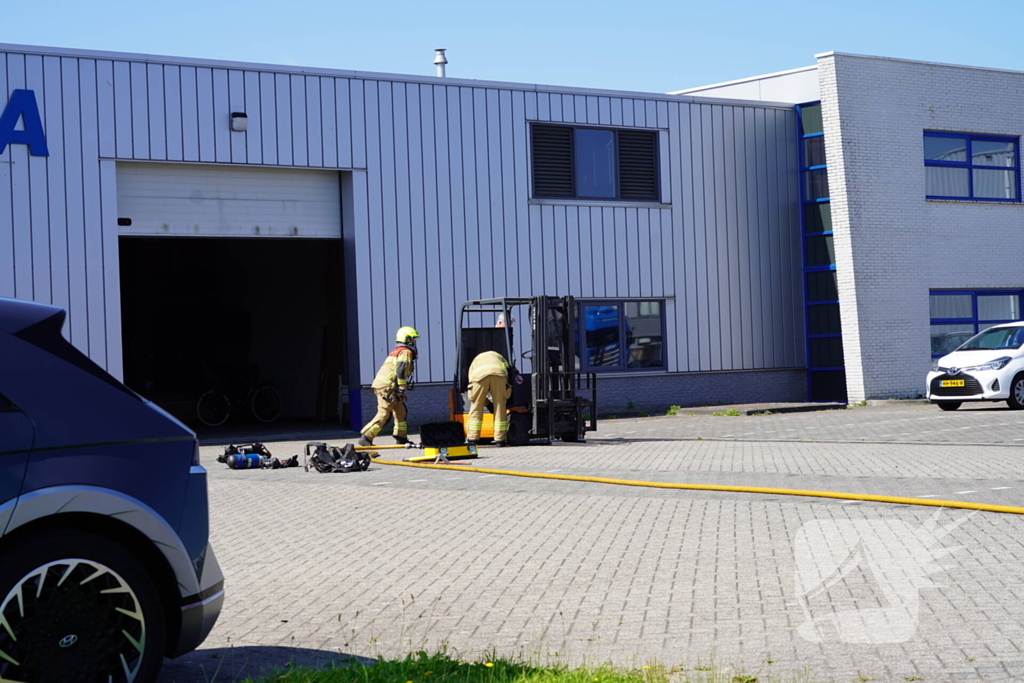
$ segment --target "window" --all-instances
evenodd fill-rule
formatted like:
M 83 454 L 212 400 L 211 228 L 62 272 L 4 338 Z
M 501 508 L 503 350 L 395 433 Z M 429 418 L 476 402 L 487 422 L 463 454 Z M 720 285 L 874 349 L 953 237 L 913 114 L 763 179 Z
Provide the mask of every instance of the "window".
M 664 319 L 664 301 L 656 300 L 635 301 L 604 300 L 599 301 L 583 301 L 579 303 L 578 322 L 579 336 L 581 340 L 579 352 L 581 370 L 608 371 L 641 370 L 663 370 L 665 366 L 663 351 Z
M 0 413 L 7 412 L 17 412 L 18 408 L 8 399 L 2 394 L 0 394 Z
M 798 124 L 800 136 L 798 153 L 801 180 L 800 191 L 802 206 L 801 224 L 803 239 L 803 267 L 805 282 L 806 353 L 808 369 L 808 396 L 811 401 L 846 401 L 845 364 L 843 351 L 835 252 L 833 239 L 824 126 L 820 101 L 797 105 Z
M 931 356 L 935 358 L 950 353 L 976 334 L 994 325 L 1021 320 L 1021 290 L 931 290 L 930 297 L 931 338 Z
M 534 124 L 532 130 L 533 195 L 537 198 L 568 198 L 636 201 L 659 201 L 657 176 L 657 133 L 653 131 L 591 128 Z
M 927 130 L 924 134 L 924 154 L 927 198 L 946 199 L 969 199 L 983 201 L 1020 201 L 1020 183 L 1018 145 L 1018 137 L 931 132 Z

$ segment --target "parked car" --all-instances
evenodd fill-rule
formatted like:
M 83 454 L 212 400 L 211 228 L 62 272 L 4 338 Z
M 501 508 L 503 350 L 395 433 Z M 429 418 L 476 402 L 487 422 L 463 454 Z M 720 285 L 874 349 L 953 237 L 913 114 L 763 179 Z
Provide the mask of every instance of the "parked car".
M 950 353 L 962 345 L 975 334 L 972 329 L 971 331 L 958 331 L 932 336 L 931 342 L 932 348 L 931 355 L 942 355 Z
M 1024 403 L 1024 321 L 991 327 L 968 339 L 954 351 L 933 361 L 933 366 L 927 377 L 927 398 L 944 410 L 956 410 L 966 401 L 998 401 L 1005 400 L 1011 409 L 1023 409 Z
M 51 306 L 0 298 L 0 680 L 41 682 L 146 682 L 155 680 L 165 656 L 174 657 L 195 649 L 213 628 L 224 599 L 223 575 L 208 542 L 207 472 L 200 465 L 195 434 L 159 408 L 132 392 L 71 345 L 61 334 L 66 312 Z

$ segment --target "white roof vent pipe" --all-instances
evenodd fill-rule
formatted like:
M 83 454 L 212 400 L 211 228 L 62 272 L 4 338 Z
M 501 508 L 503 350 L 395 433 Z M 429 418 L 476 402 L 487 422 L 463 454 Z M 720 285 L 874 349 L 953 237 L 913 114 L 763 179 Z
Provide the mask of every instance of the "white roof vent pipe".
M 436 76 L 442 78 L 446 77 L 445 68 L 448 62 L 445 55 L 446 49 L 442 48 L 435 49 L 435 57 L 433 63 L 435 64 L 437 71 Z

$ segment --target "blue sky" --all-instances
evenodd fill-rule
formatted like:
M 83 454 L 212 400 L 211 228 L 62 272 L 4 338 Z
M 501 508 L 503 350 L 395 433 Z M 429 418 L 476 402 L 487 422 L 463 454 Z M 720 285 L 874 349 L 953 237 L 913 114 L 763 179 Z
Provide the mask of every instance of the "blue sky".
M 971 3 L 949 0 L 855 0 L 851 2 L 722 0 L 709 2 L 642 0 L 571 2 L 524 0 L 515 3 L 387 0 L 336 1 L 318 0 L 178 0 L 157 3 L 122 0 L 13 0 L 3 4 L 0 42 L 412 74 L 433 75 L 433 48 L 448 47 L 450 77 L 658 92 L 664 92 L 814 64 L 813 54 L 832 50 L 962 64 L 1024 70 L 1024 54 L 1019 37 L 1024 18 L 1023 0 L 991 0 Z

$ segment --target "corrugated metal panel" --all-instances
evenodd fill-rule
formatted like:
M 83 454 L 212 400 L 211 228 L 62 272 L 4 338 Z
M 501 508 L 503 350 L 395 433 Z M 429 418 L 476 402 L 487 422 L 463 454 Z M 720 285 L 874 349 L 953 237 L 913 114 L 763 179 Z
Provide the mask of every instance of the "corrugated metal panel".
M 164 113 L 167 109 L 165 99 L 165 86 L 163 74 L 164 66 L 156 64 L 146 64 L 148 129 L 150 146 L 148 159 L 157 160 L 167 160 L 167 136 L 166 127 L 167 117 Z
M 231 112 L 246 112 L 246 105 L 244 75 L 241 71 L 231 69 L 228 73 L 228 87 L 229 95 L 227 99 L 227 110 L 229 118 Z M 226 130 L 225 135 L 229 138 L 230 150 L 230 159 L 232 163 L 246 163 L 248 159 L 248 153 L 246 136 L 231 132 L 229 127 L 225 126 Z M 225 122 L 231 120 L 226 117 Z
M 299 166 L 309 166 L 308 132 L 306 114 L 306 77 L 299 75 L 290 75 L 290 122 L 292 145 L 292 159 L 290 163 Z M 288 106 L 289 102 L 284 102 L 284 107 Z
M 323 238 L 341 236 L 340 204 L 337 172 L 311 170 L 177 164 L 128 163 L 120 162 L 116 177 L 117 217 L 131 219 L 131 226 L 119 228 L 119 234 L 126 235 L 239 236 L 251 237 L 260 236 Z
M 180 68 L 176 66 L 165 66 L 163 70 L 166 118 L 167 160 L 180 161 L 184 160 L 183 151 L 183 128 L 181 94 L 181 79 Z M 259 137 L 254 135 L 253 140 L 258 143 Z M 255 105 L 252 110 L 259 109 Z M 259 157 L 253 157 L 258 161 Z M 257 74 L 252 74 L 255 78 Z
M 199 161 L 200 157 L 197 76 L 196 68 L 183 66 L 180 70 L 182 121 L 182 128 L 184 155 L 184 161 Z M 112 154 L 108 156 L 116 156 Z
M 67 216 L 65 209 L 65 166 L 59 163 L 47 163 L 45 167 L 47 195 L 47 213 L 49 225 L 49 257 L 47 267 L 51 282 L 51 299 L 54 304 L 66 309 L 70 305 Z M 43 58 L 44 78 L 44 102 L 50 104 L 42 111 L 48 146 L 64 150 L 62 71 L 61 58 L 48 56 Z
M 83 160 L 97 158 L 99 151 L 99 137 L 96 108 L 83 105 L 95 101 L 96 89 L 96 64 L 91 60 L 64 58 L 62 62 L 65 194 L 64 208 L 67 216 L 67 261 L 70 298 L 66 330 L 72 343 L 87 339 L 88 319 L 85 239 L 86 235 L 86 177 L 83 171 Z M 75 140 L 81 140 L 81 144 L 75 144 Z
M 242 139 L 245 143 L 246 161 L 253 164 L 259 164 L 263 162 L 263 123 L 260 115 L 255 115 L 248 122 L 249 130 Z M 241 111 L 254 114 L 261 112 L 261 91 L 260 82 L 261 74 L 249 71 L 243 73 L 243 105 Z
M 672 297 L 666 308 L 669 369 L 684 371 L 779 367 L 801 363 L 795 145 L 793 112 L 752 106 L 728 106 L 568 92 L 562 93 L 274 72 L 237 66 L 203 66 L 8 54 L 0 63 L 0 89 L 34 88 L 45 119 L 51 158 L 30 157 L 24 145 L 13 145 L 0 159 L 0 212 L 0 255 L 0 294 L 57 302 L 70 308 L 69 335 L 77 345 L 103 364 L 120 368 L 116 232 L 101 228 L 117 218 L 114 162 L 99 159 L 200 161 L 236 164 L 368 169 L 351 178 L 351 245 L 357 252 L 359 296 L 374 303 L 360 307 L 360 375 L 369 381 L 399 324 L 415 324 L 425 331 L 419 381 L 448 381 L 457 307 L 464 299 L 503 294 L 569 293 L 597 297 L 642 296 Z M 658 128 L 661 205 L 530 200 L 530 121 Z M 229 131 L 230 111 L 247 111 L 248 133 Z M 122 177 L 122 200 L 133 191 Z

